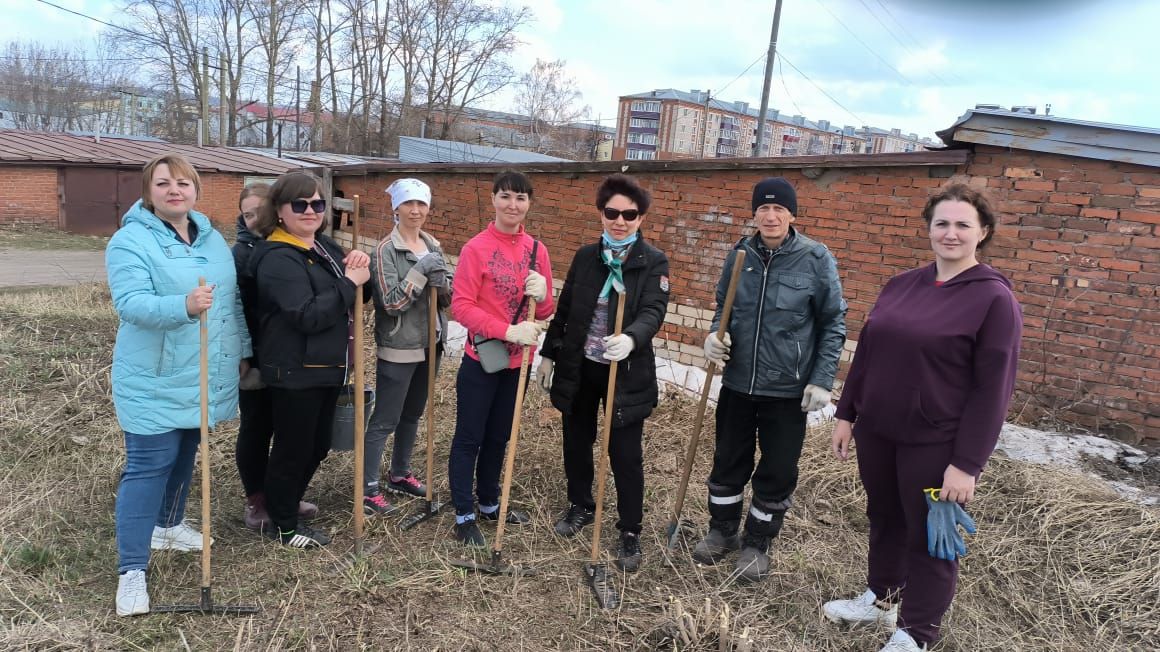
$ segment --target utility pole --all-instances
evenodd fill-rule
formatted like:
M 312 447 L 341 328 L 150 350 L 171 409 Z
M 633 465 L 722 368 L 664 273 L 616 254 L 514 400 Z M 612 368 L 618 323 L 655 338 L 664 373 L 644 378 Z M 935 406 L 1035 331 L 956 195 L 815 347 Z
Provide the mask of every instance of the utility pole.
M 210 141 L 209 106 L 209 84 L 208 61 L 208 48 L 203 47 L 202 52 L 202 72 L 201 95 L 201 115 L 202 121 L 198 146 L 204 146 L 208 145 Z
M 299 65 L 296 69 L 295 106 L 296 110 L 295 119 L 295 151 L 299 151 L 301 148 L 300 136 L 301 132 L 300 123 L 301 114 L 300 93 L 300 83 L 301 69 Z
M 224 54 L 219 52 L 219 145 L 223 147 L 227 145 L 227 141 L 226 100 L 226 62 Z
M 707 135 L 707 130 L 711 93 L 710 89 L 706 91 L 704 106 L 704 114 L 702 128 L 702 132 L 700 135 L 700 149 L 698 158 L 704 158 Z
M 765 76 L 758 119 L 756 129 L 756 138 L 752 155 L 760 158 L 762 150 L 764 126 L 769 99 L 772 71 L 774 66 L 782 0 L 775 0 L 775 10 L 765 71 Z

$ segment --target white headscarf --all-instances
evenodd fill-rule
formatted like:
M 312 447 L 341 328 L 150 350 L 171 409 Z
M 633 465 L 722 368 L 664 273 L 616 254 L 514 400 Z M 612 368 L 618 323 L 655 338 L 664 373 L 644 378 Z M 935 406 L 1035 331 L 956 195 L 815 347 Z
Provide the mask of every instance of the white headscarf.
M 404 203 L 411 200 L 418 200 L 430 206 L 432 194 L 429 186 L 420 180 L 412 178 L 403 178 L 395 181 L 384 191 L 391 196 L 392 209 L 396 210 Z

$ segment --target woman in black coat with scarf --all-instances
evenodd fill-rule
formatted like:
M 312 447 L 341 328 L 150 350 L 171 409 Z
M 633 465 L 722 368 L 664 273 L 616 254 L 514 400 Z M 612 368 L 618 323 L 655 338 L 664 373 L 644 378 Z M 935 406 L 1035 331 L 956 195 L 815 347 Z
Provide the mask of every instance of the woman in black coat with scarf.
M 641 560 L 639 541 L 643 508 L 644 483 L 642 442 L 643 422 L 657 405 L 658 393 L 652 341 L 664 321 L 669 297 L 668 259 L 663 252 L 645 242 L 638 232 L 650 203 L 650 195 L 631 177 L 619 174 L 608 177 L 598 188 L 596 202 L 603 228 L 600 241 L 579 248 L 572 262 L 541 352 L 543 359 L 536 374 L 542 387 L 550 392 L 552 404 L 564 414 L 563 456 L 570 506 L 554 526 L 558 535 L 570 537 L 594 520 L 592 445 L 597 438 L 599 404 L 606 397 L 610 361 L 619 361 L 608 454 L 616 482 L 620 537 L 616 563 L 623 571 L 637 571 Z M 627 296 L 621 335 L 613 335 L 617 306 L 617 295 L 622 287 Z

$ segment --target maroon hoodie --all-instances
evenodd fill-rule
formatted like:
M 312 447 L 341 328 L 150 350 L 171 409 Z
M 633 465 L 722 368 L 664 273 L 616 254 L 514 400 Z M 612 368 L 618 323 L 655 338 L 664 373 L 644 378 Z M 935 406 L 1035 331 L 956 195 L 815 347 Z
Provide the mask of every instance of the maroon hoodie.
M 866 320 L 859 337 L 857 351 L 838 404 L 836 417 L 856 423 L 856 429 L 906 445 L 955 441 L 951 464 L 967 473 L 978 476 L 995 447 L 1012 396 L 1019 353 L 1022 326 L 1021 309 L 1005 276 L 981 263 L 936 286 L 936 268 L 934 264 L 895 276 L 886 284 Z

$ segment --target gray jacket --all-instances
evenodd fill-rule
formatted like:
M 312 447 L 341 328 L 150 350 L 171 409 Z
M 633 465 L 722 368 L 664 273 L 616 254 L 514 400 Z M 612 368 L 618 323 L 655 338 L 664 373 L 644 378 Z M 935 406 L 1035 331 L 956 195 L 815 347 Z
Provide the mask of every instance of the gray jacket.
M 744 268 L 740 275 L 728 331 L 731 337 L 730 358 L 725 366 L 722 382 L 732 390 L 751 395 L 775 397 L 801 397 L 807 384 L 832 389 L 846 333 L 844 317 L 848 306 L 843 298 L 835 259 L 825 246 L 794 231 L 791 226 L 791 237 L 764 264 L 755 243 L 760 234 L 740 239 L 732 251 L 745 250 Z M 718 327 L 735 256 L 731 254 L 727 259 L 716 292 L 717 307 L 712 326 L 714 333 Z
M 428 342 L 429 297 L 424 290 L 427 281 L 426 277 L 412 269 L 418 261 L 417 257 L 407 248 L 396 227 L 390 235 L 379 242 L 371 256 L 372 282 L 375 306 L 375 335 L 378 358 L 391 362 L 420 362 L 424 360 Z M 446 337 L 447 327 L 446 309 L 450 303 L 450 289 L 451 273 L 447 272 L 448 287 L 438 289 L 438 336 L 441 340 Z M 419 231 L 429 251 L 444 255 L 439 242 L 429 234 Z

